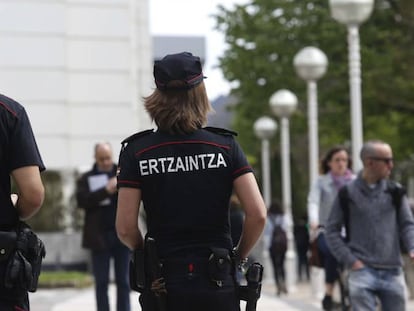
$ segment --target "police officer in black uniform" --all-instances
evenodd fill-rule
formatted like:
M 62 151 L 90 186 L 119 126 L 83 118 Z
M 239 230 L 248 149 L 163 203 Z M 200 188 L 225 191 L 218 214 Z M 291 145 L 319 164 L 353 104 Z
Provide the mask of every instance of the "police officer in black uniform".
M 27 219 L 34 215 L 40 208 L 44 198 L 44 188 L 39 173 L 45 169 L 32 130 L 29 120 L 24 107 L 12 99 L 0 94 L 0 179 L 0 231 L 7 232 L 15 229 L 20 219 Z M 5 288 L 4 281 L 4 276 L 7 263 L 7 258 L 0 258 L 0 311 L 29 311 L 28 292 Z M 11 181 L 10 176 L 11 176 L 18 190 L 18 194 L 11 194 Z M 0 249 L 5 241 L 0 241 Z
M 145 99 L 145 107 L 158 127 L 157 131 L 149 130 L 134 135 L 124 140 L 119 162 L 118 175 L 119 194 L 116 227 L 120 239 L 132 250 L 152 248 L 146 254 L 145 276 L 148 281 L 140 298 L 142 310 L 181 310 L 235 311 L 240 309 L 231 264 L 232 244 L 229 221 L 229 200 L 233 190 L 238 197 L 245 213 L 243 232 L 234 253 L 238 260 L 245 259 L 262 233 L 266 218 L 266 209 L 254 176 L 243 152 L 234 138 L 235 133 L 222 129 L 204 127 L 211 107 L 206 93 L 200 59 L 187 52 L 165 56 L 154 64 L 154 75 L 157 89 Z M 145 210 L 148 231 L 144 240 L 138 225 L 138 214 L 141 201 Z M 155 256 L 159 263 L 158 276 L 152 266 Z M 154 242 L 156 246 L 153 255 Z

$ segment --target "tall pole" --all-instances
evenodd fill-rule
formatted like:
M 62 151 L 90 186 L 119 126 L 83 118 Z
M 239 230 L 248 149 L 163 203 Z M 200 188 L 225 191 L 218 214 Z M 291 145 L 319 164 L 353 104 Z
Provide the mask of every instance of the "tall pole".
M 316 80 L 322 77 L 325 73 L 328 65 L 328 61 L 325 53 L 316 47 L 309 46 L 302 49 L 295 55 L 293 62 L 294 66 L 299 77 L 307 82 L 308 116 L 308 130 L 309 152 L 309 189 L 315 183 L 318 177 L 319 150 L 318 133 L 318 124 L 317 87 Z M 318 297 L 323 295 L 324 280 L 323 279 L 324 274 L 322 270 L 311 266 L 311 286 L 313 295 Z
M 270 160 L 269 144 L 269 140 L 274 134 L 277 128 L 277 125 L 275 121 L 269 117 L 263 116 L 256 120 L 253 127 L 255 132 L 256 136 L 261 139 L 262 145 L 261 144 L 262 179 L 262 187 L 264 200 L 267 208 L 269 208 L 271 201 L 271 195 Z
M 277 128 L 277 125 L 275 121 L 269 117 L 263 116 L 256 120 L 253 127 L 255 132 L 256 136 L 260 138 L 262 143 L 261 146 L 262 150 L 261 154 L 262 164 L 262 190 L 265 203 L 267 208 L 269 208 L 271 201 L 271 192 L 270 163 L 269 140 L 274 134 Z M 271 265 L 267 249 L 264 242 L 263 235 L 256 247 L 255 246 L 257 259 L 261 261 L 267 268 Z M 265 269 L 264 274 L 265 279 L 270 278 L 271 274 L 267 273 L 267 269 Z
M 318 127 L 317 86 L 316 81 L 322 77 L 326 72 L 328 64 L 328 60 L 324 52 L 317 47 L 309 46 L 301 49 L 294 57 L 293 64 L 299 77 L 307 82 L 308 116 L 308 130 L 309 152 L 309 187 L 315 182 L 318 177 L 319 148 L 318 135 Z
M 348 25 L 348 36 L 349 58 L 349 72 L 350 90 L 351 112 L 351 127 L 352 149 L 352 159 L 354 171 L 357 172 L 363 167 L 359 157 L 359 153 L 362 147 L 363 136 L 362 119 L 361 90 L 361 62 L 360 53 L 359 30 L 357 25 Z
M 295 111 L 297 104 L 297 96 L 285 88 L 274 93 L 271 97 L 269 101 L 272 110 L 274 114 L 280 117 L 281 123 L 281 156 L 282 190 L 282 202 L 287 221 L 287 237 L 288 241 L 285 264 L 286 272 L 286 285 L 289 291 L 295 291 L 296 275 L 296 256 L 293 229 L 293 219 L 291 201 L 291 197 L 290 154 L 289 121 L 289 116 Z
M 262 160 L 262 177 L 263 193 L 264 201 L 266 205 L 268 209 L 271 203 L 271 189 L 270 168 L 270 163 L 269 144 L 269 140 L 267 139 L 262 139 L 262 152 L 261 156 Z
M 317 85 L 315 81 L 307 81 L 308 109 L 308 115 L 309 149 L 309 188 L 316 182 L 319 174 L 318 172 L 319 154 L 318 126 L 317 99 Z M 324 288 L 324 274 L 322 270 L 315 267 L 311 267 L 311 278 L 312 292 L 315 297 L 323 296 Z
M 307 81 L 308 103 L 308 128 L 309 150 L 309 185 L 311 185 L 315 182 L 318 177 L 318 168 L 319 154 L 318 125 L 317 90 L 317 85 L 315 81 Z
M 287 232 L 288 246 L 286 254 L 286 284 L 289 291 L 293 289 L 296 282 L 296 259 L 294 247 L 293 226 L 293 221 L 291 205 L 291 187 L 290 164 L 289 119 L 286 117 L 281 117 L 281 154 L 282 176 L 282 201 L 285 212 L 287 216 Z
M 375 0 L 329 0 L 330 8 L 332 17 L 339 22 L 347 26 L 348 38 L 348 50 L 350 97 L 352 153 L 353 168 L 357 172 L 362 169 L 362 164 L 359 158 L 359 153 L 362 146 L 363 136 L 361 93 L 361 63 L 360 50 L 359 25 L 369 18 L 374 8 Z

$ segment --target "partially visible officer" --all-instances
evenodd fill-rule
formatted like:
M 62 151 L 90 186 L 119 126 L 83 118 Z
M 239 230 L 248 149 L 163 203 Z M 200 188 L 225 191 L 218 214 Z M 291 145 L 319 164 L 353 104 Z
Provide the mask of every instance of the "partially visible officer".
M 362 148 L 360 154 L 364 169 L 358 174 L 357 178 L 342 188 L 334 202 L 326 227 L 326 238 L 331 251 L 346 268 L 350 269 L 348 281 L 349 292 L 352 310 L 357 311 L 376 311 L 376 297 L 380 300 L 383 311 L 406 311 L 404 275 L 402 269 L 402 263 L 400 238 L 409 251 L 410 257 L 414 260 L 414 220 L 406 197 L 400 185 L 388 179 L 393 167 L 393 156 L 391 146 L 383 141 L 367 141 Z M 347 228 L 345 242 L 341 234 L 343 225 Z
M 23 106 L 12 99 L 0 94 L 0 175 L 0 231 L 10 231 L 16 228 L 19 219 L 23 220 L 31 218 L 40 208 L 44 199 L 44 187 L 39 173 L 45 169 L 45 168 L 38 149 L 28 116 Z M 7 261 L 0 261 L 0 311 L 28 311 L 29 307 L 28 292 L 16 292 L 9 289 L 5 288 L 3 282 Z M 11 178 L 12 178 L 18 190 L 18 194 L 11 194 Z
M 119 237 L 132 250 L 144 248 L 144 241 L 137 221 L 141 200 L 145 209 L 148 230 L 145 240 L 145 250 L 151 247 L 147 255 L 153 260 L 153 243 L 148 242 L 155 240 L 157 257 L 162 265 L 160 273 L 150 280 L 140 297 L 142 310 L 185 310 L 234 311 L 240 309 L 230 262 L 232 247 L 229 219 L 229 202 L 233 188 L 244 210 L 245 216 L 242 234 L 235 253 L 239 259 L 245 259 L 261 235 L 266 221 L 266 209 L 255 178 L 243 152 L 230 131 L 213 128 L 204 128 L 211 107 L 206 92 L 200 58 L 186 52 L 166 56 L 154 64 L 154 73 L 156 88 L 152 94 L 145 98 L 145 107 L 158 127 L 157 131 L 149 130 L 136 134 L 125 140 L 120 156 L 118 181 L 119 195 L 116 226 Z M 145 275 L 152 273 L 151 264 L 145 268 Z
M 95 290 L 97 307 L 97 311 L 109 311 L 108 285 L 109 283 L 110 261 L 112 257 L 114 261 L 115 278 L 117 290 L 117 311 L 130 311 L 130 299 L 129 272 L 128 265 L 130 257 L 130 250 L 118 239 L 115 228 L 115 223 L 117 204 L 117 200 L 116 173 L 117 167 L 113 160 L 113 152 L 110 144 L 106 142 L 96 143 L 94 150 L 94 156 L 95 162 L 91 170 L 81 175 L 77 182 L 76 196 L 79 207 L 85 210 L 85 217 L 83 230 L 82 245 L 83 247 L 91 250 L 92 258 L 92 266 L 95 283 Z

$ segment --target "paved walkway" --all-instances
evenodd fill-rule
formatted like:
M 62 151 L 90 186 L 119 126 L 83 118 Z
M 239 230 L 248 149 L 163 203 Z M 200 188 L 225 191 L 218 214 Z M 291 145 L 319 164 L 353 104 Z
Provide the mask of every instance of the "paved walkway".
M 30 296 L 31 302 L 31 311 L 96 311 L 94 293 L 93 287 L 82 289 L 41 289 Z M 298 283 L 295 291 L 286 296 L 278 297 L 275 294 L 275 289 L 273 285 L 268 283 L 263 285 L 262 295 L 257 306 L 257 311 L 316 311 L 321 310 L 320 305 L 320 301 L 312 296 L 310 283 Z M 140 311 L 138 300 L 138 293 L 131 292 L 131 297 L 132 311 Z M 109 291 L 110 296 L 111 310 L 115 310 L 115 299 L 116 293 L 114 285 L 111 285 Z M 414 301 L 410 300 L 406 311 L 414 311 Z M 243 302 L 241 310 L 245 310 L 245 305 Z
M 39 289 L 36 293 L 30 294 L 31 306 L 31 311 L 96 311 L 94 293 L 93 286 L 82 289 Z M 295 294 L 279 298 L 274 295 L 275 289 L 272 284 L 264 284 L 262 294 L 257 306 L 257 310 L 264 311 L 295 311 L 299 310 L 314 311 L 321 310 L 316 306 L 320 305 L 317 301 L 313 302 L 309 299 L 305 299 L 309 290 L 309 285 L 303 284 L 298 287 Z M 138 293 L 131 292 L 131 302 L 133 311 L 140 311 L 138 300 Z M 111 285 L 109 291 L 110 296 L 111 310 L 115 310 L 115 305 L 116 289 L 114 285 Z M 242 310 L 245 310 L 245 305 L 242 301 Z

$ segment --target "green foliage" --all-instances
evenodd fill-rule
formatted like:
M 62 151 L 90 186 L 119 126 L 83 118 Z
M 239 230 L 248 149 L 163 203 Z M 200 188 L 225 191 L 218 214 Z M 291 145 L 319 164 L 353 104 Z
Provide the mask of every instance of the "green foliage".
M 333 20 L 329 11 L 329 0 L 302 1 L 298 0 L 252 0 L 244 5 L 237 5 L 229 10 L 220 5 L 216 16 L 216 28 L 224 33 L 228 48 L 219 62 L 225 76 L 233 84 L 232 94 L 238 98 L 238 104 L 233 108 L 235 114 L 233 127 L 240 133 L 239 140 L 246 153 L 256 159 L 260 159 L 260 142 L 254 135 L 252 128 L 255 120 L 264 115 L 272 115 L 268 104 L 271 94 L 280 89 L 288 89 L 295 93 L 299 100 L 298 108 L 290 122 L 291 137 L 293 210 L 296 217 L 305 212 L 308 187 L 307 97 L 305 82 L 298 79 L 293 66 L 293 56 L 305 46 L 316 46 L 326 53 L 329 61 L 328 71 L 318 83 L 318 111 L 320 155 L 332 145 L 350 142 L 350 119 L 347 34 L 346 27 Z M 407 141 L 414 133 L 414 123 L 410 122 L 414 109 L 413 74 L 414 50 L 413 46 L 414 24 L 409 15 L 400 13 L 409 0 L 399 2 L 379 0 L 370 19 L 360 27 L 361 45 L 363 122 L 365 139 L 376 138 L 391 142 L 396 159 L 404 159 L 414 153 L 414 145 Z M 272 193 L 280 198 L 279 135 L 275 135 L 271 142 L 272 150 Z
M 41 173 L 42 182 L 45 188 L 45 198 L 41 208 L 35 216 L 26 221 L 36 232 L 50 232 L 61 231 L 65 229 L 69 226 L 75 230 L 80 230 L 83 225 L 84 212 L 82 209 L 76 208 L 76 200 L 74 192 L 69 199 L 69 202 L 65 202 L 63 195 L 63 189 L 69 185 L 64 185 L 62 178 L 63 174 L 72 174 L 72 171 L 61 171 L 47 170 Z M 12 180 L 12 193 L 18 193 L 16 186 Z M 65 219 L 70 218 L 71 224 L 65 223 Z M 78 176 L 75 173 L 75 180 Z
M 40 275 L 38 284 L 39 288 L 47 288 L 68 287 L 72 287 L 79 288 L 91 286 L 93 284 L 93 280 L 89 273 L 82 272 L 78 271 L 42 271 Z
M 56 171 L 47 171 L 47 170 L 41 174 L 42 179 L 45 189 L 45 199 L 43 203 L 42 207 L 35 217 L 33 217 L 27 221 L 31 225 L 34 230 L 41 232 L 45 232 L 58 231 L 63 229 L 63 224 L 62 224 L 64 209 L 62 202 L 62 195 L 63 197 L 62 189 L 63 187 L 60 173 Z

